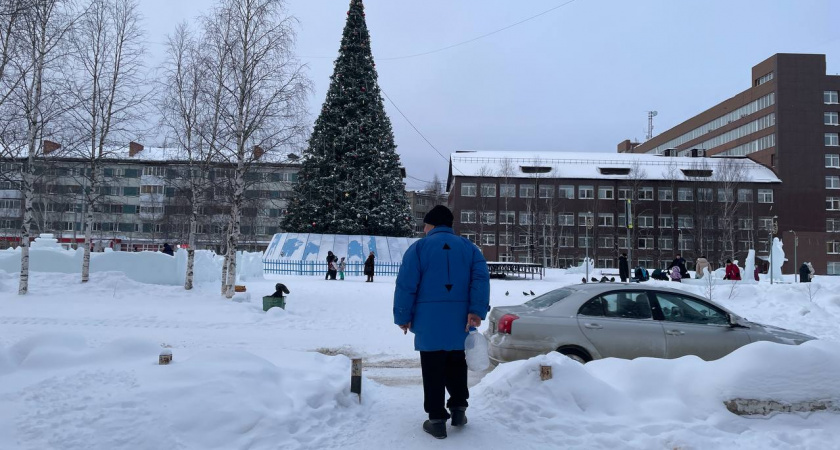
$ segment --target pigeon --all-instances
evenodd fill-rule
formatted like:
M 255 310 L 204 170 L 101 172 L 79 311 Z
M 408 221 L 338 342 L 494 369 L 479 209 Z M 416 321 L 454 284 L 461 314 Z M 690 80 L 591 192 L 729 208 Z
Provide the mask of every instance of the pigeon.
M 535 295 L 535 294 L 531 289 L 530 291 L 530 295 Z
M 585 277 L 582 278 L 582 283 L 585 283 L 583 284 L 587 283 L 587 281 Z
M 509 295 L 509 291 L 506 291 L 505 294 L 507 297 Z
M 529 294 L 528 293 L 523 291 L 523 294 L 524 296 L 528 296 Z
M 592 277 L 591 280 L 592 282 L 596 282 L 600 281 L 595 277 Z

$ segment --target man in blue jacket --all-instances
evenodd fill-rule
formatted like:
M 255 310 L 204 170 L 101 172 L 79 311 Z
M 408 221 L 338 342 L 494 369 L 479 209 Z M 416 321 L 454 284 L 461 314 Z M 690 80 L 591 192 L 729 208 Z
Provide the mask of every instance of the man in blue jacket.
M 465 412 L 468 405 L 467 369 L 464 348 L 469 326 L 479 327 L 489 308 L 489 275 L 486 261 L 478 248 L 470 240 L 455 235 L 452 229 L 453 214 L 446 206 L 436 205 L 424 218 L 426 237 L 412 244 L 405 252 L 396 282 L 394 301 L 394 322 L 406 333 L 410 330 L 415 336 L 415 349 L 420 352 L 424 392 L 424 407 L 429 416 L 423 425 L 423 430 L 440 439 L 446 438 L 446 421 L 451 417 L 453 427 L 467 424 Z M 445 406 L 446 390 L 451 395 Z

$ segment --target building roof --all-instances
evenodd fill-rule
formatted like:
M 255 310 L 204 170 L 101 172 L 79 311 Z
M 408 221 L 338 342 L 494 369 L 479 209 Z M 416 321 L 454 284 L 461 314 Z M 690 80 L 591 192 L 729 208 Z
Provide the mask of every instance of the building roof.
M 654 180 L 719 179 L 724 169 L 742 166 L 744 176 L 742 181 L 760 183 L 780 183 L 781 181 L 772 170 L 747 158 L 691 157 L 669 157 L 645 154 L 594 152 L 558 152 L 486 151 L 459 151 L 450 155 L 450 177 L 503 177 L 502 170 L 505 160 L 510 161 L 510 172 L 507 177 L 519 178 L 609 179 L 613 180 L 634 179 Z

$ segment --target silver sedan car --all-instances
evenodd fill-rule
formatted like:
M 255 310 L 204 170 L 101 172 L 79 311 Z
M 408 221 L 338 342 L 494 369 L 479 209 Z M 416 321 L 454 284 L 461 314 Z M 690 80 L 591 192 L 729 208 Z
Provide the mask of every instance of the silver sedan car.
M 816 338 L 801 333 L 751 322 L 710 301 L 683 291 L 664 287 L 619 283 L 595 283 L 566 286 L 539 296 L 521 305 L 493 308 L 489 316 L 489 328 L 484 332 L 489 342 L 489 354 L 492 362 L 497 363 L 530 358 L 537 355 L 557 351 L 583 363 L 596 359 L 611 357 L 630 359 L 638 357 L 674 358 L 693 354 L 705 360 L 719 359 L 740 347 L 755 341 L 768 341 L 797 345 Z

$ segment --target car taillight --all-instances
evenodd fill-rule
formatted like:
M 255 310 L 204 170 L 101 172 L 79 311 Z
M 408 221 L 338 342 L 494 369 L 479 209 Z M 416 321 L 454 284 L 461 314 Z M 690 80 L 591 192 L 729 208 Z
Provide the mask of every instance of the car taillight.
M 514 320 L 519 319 L 519 316 L 512 314 L 505 314 L 499 319 L 498 326 L 498 333 L 511 334 L 512 324 Z

